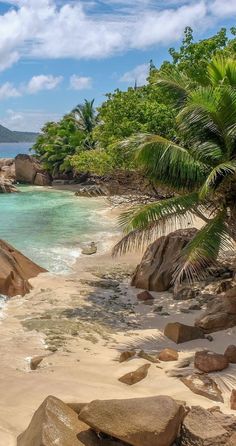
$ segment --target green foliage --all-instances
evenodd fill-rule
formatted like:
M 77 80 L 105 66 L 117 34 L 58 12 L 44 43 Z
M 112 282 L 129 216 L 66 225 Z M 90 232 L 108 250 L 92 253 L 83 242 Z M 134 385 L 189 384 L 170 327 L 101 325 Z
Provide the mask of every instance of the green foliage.
M 71 157 L 75 154 L 87 150 L 92 150 L 95 146 L 95 142 L 92 133 L 94 127 L 96 123 L 96 119 L 94 107 L 93 108 L 94 101 L 85 101 L 85 103 L 76 107 L 69 115 L 65 115 L 58 123 L 50 122 L 45 125 L 35 144 L 32 149 L 38 158 L 42 161 L 44 166 L 50 173 L 55 174 L 59 172 L 67 172 L 71 170 L 73 166 L 71 162 Z
M 176 269 L 175 280 L 181 280 L 186 276 L 190 279 L 198 278 L 201 271 L 218 257 L 219 248 L 229 246 L 229 237 L 235 238 L 236 180 L 236 90 L 235 78 L 236 61 L 217 56 L 206 68 L 206 74 L 202 83 L 188 82 L 184 95 L 178 84 L 180 78 L 176 75 L 176 97 L 181 96 L 182 104 L 176 120 L 185 145 L 182 145 L 162 137 L 154 135 L 136 135 L 130 138 L 125 142 L 126 148 L 136 152 L 136 162 L 156 184 L 162 184 L 169 187 L 174 192 L 180 194 L 179 198 L 166 200 L 139 208 L 124 216 L 123 222 L 126 235 L 116 247 L 116 252 L 123 252 L 143 241 L 150 240 L 152 233 L 155 237 L 158 230 L 165 227 L 166 221 L 171 219 L 172 225 L 176 228 L 186 225 L 182 217 L 191 214 L 192 218 L 200 216 L 206 223 L 193 240 L 183 252 Z M 166 75 L 163 86 L 168 89 L 168 79 Z M 170 86 L 173 91 L 173 74 L 170 79 Z

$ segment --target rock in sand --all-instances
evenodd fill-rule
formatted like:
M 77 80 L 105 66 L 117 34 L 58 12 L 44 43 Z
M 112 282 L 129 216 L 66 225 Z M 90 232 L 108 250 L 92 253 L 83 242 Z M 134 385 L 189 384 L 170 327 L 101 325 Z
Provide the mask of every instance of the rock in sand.
M 128 385 L 133 385 L 139 382 L 147 377 L 148 371 L 151 365 L 149 364 L 145 364 L 134 371 L 126 374 L 120 378 L 119 377 L 119 381 Z
M 229 362 L 226 356 L 209 351 L 199 351 L 201 352 L 196 352 L 195 356 L 195 360 L 194 364 L 196 368 L 206 373 L 221 371 L 225 369 L 229 366 Z
M 200 328 L 192 326 L 190 326 L 177 322 L 173 322 L 175 323 L 168 323 L 165 328 L 164 333 L 164 335 L 173 341 L 177 344 L 186 342 L 191 341 L 196 339 L 200 339 L 204 338 L 204 332 Z

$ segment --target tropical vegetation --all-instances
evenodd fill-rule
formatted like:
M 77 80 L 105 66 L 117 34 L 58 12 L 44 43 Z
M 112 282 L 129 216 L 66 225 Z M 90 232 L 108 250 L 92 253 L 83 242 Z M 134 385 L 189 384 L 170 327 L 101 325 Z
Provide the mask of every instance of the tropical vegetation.
M 230 247 L 232 240 L 236 241 L 236 89 L 236 59 L 217 56 L 207 66 L 206 72 L 200 74 L 197 81 L 178 70 L 162 72 L 158 80 L 159 84 L 175 93 L 177 113 L 176 122 L 182 138 L 175 140 L 152 134 L 137 134 L 125 141 L 122 146 L 134 152 L 137 163 L 154 183 L 166 187 L 175 192 L 175 197 L 134 208 L 122 215 L 121 222 L 127 235 L 116 245 L 116 252 L 122 252 L 148 241 L 173 228 L 186 227 L 186 223 L 200 217 L 205 224 L 183 250 L 175 268 L 174 279 L 179 281 L 186 277 L 191 280 L 199 277 L 211 263 L 217 259 L 220 249 Z

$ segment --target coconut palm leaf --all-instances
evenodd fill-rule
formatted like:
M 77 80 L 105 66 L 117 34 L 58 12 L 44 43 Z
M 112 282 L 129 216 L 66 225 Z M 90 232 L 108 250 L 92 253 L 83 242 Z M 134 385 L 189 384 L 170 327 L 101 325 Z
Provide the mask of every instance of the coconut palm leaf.
M 185 101 L 188 96 L 188 94 L 191 90 L 193 85 L 193 81 L 187 75 L 180 71 L 179 71 L 177 67 L 172 67 L 171 70 L 162 70 L 157 80 L 157 84 L 168 90 L 170 92 L 176 97 L 176 105 L 182 105 Z
M 236 174 L 236 160 L 232 160 L 234 161 L 230 161 L 220 164 L 211 170 L 211 171 L 201 189 L 199 193 L 200 199 L 204 200 L 208 194 L 212 193 L 222 182 L 222 181 L 229 177 Z
M 173 282 L 178 283 L 182 281 L 185 277 L 189 281 L 198 280 L 205 276 L 207 267 L 216 262 L 220 249 L 231 249 L 233 243 L 230 238 L 226 223 L 225 222 L 227 213 L 226 210 L 221 210 L 214 218 L 201 229 L 182 251 L 180 256 L 177 261 L 176 267 L 173 276 Z
M 217 55 L 219 56 L 214 57 L 212 61 L 208 64 L 208 77 L 210 84 L 214 86 L 221 85 L 231 85 L 232 87 L 236 87 L 236 67 L 235 60 L 231 58 L 226 58 L 221 55 Z
M 123 147 L 127 147 L 135 151 L 135 158 L 137 163 L 144 171 L 149 178 L 156 183 L 174 188 L 175 191 L 191 191 L 202 185 L 208 171 L 207 166 L 194 158 L 190 152 L 176 143 L 159 136 L 150 134 L 140 134 L 132 137 L 123 142 Z
M 198 194 L 193 192 L 192 194 L 171 198 L 157 202 L 151 203 L 144 206 L 136 207 L 122 214 L 120 218 L 120 223 L 126 236 L 114 247 L 114 254 L 123 254 L 129 250 L 134 249 L 138 246 L 142 248 L 150 241 L 173 230 L 183 228 L 188 224 L 192 224 L 195 216 L 195 212 L 199 207 L 200 212 L 204 207 L 199 201 Z

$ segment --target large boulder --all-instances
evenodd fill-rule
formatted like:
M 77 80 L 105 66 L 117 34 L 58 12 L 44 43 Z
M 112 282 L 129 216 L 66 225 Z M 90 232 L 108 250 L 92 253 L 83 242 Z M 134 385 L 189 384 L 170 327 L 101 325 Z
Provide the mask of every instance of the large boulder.
M 225 294 L 221 296 L 217 296 L 208 303 L 206 312 L 195 322 L 195 326 L 196 326 L 202 329 L 207 333 L 209 333 L 230 328 L 236 325 L 236 287 L 231 288 L 233 289 L 228 290 Z
M 236 345 L 229 345 L 226 350 L 224 354 L 228 360 L 230 364 L 231 363 L 232 363 L 236 364 Z
M 204 338 L 204 334 L 203 330 L 197 327 L 191 326 L 186 325 L 178 322 L 174 322 L 172 323 L 168 323 L 165 328 L 164 331 L 164 335 L 177 344 L 186 342 L 198 339 Z
M 21 183 L 25 183 L 39 185 L 43 186 L 51 184 L 51 179 L 48 173 L 43 169 L 41 164 L 35 157 L 25 154 L 18 154 L 15 159 L 15 167 L 16 181 Z
M 140 398 L 121 400 L 93 401 L 82 409 L 79 415 L 79 419 L 86 423 L 98 432 L 103 432 L 122 441 L 134 446 L 171 446 L 177 437 L 180 426 L 184 415 L 184 411 L 183 407 L 168 396 L 157 396 L 155 397 Z
M 110 442 L 106 443 L 100 442 L 96 434 L 84 423 L 78 419 L 77 413 L 64 403 L 58 399 L 52 396 L 46 397 L 46 399 L 35 413 L 26 431 L 19 436 L 17 440 L 17 446 L 100 446 L 111 446 L 117 443 Z
M 193 407 L 187 415 L 184 420 L 182 428 L 181 437 L 181 446 L 225 446 L 230 437 L 229 432 L 220 424 L 218 420 L 214 415 L 214 414 L 200 407 Z
M 46 271 L 45 269 L 39 266 L 25 256 L 19 251 L 15 249 L 9 244 L 1 239 L 0 241 L 0 294 L 7 295 L 5 296 L 11 297 L 19 294 L 24 295 L 30 291 L 31 287 L 28 279 L 35 277 L 39 274 Z
M 159 291 L 159 292 L 168 290 L 172 285 L 172 279 L 174 265 L 181 251 L 193 237 L 196 234 L 197 230 L 193 228 L 185 230 L 178 230 L 169 234 L 169 235 L 161 237 L 148 247 L 141 261 L 136 270 L 132 280 L 132 285 L 138 288 L 153 291 Z
M 229 366 L 229 362 L 226 356 L 221 354 L 219 354 L 209 351 L 200 351 L 195 353 L 195 360 L 194 364 L 196 368 L 206 373 L 221 371 L 225 369 Z

